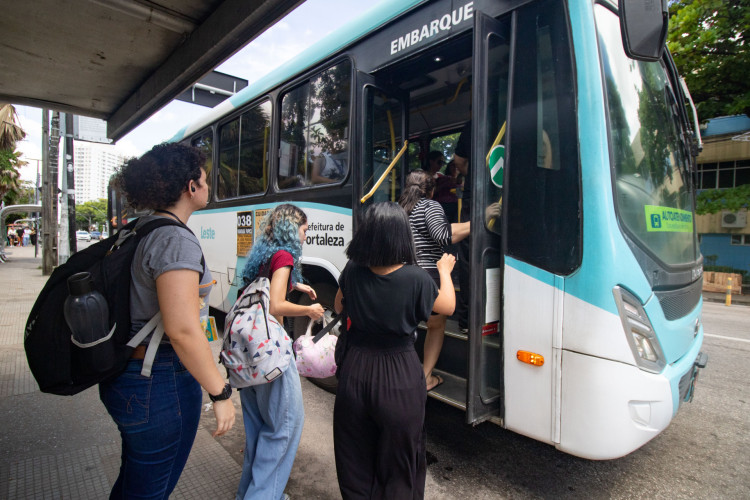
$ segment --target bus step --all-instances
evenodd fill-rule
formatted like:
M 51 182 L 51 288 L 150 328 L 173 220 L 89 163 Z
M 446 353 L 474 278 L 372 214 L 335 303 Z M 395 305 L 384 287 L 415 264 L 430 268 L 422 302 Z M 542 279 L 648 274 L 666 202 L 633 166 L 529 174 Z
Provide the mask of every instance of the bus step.
M 457 339 L 468 340 L 468 333 L 463 333 L 461 332 L 457 321 L 449 318 L 446 322 L 445 334 Z
M 437 387 L 427 393 L 428 396 L 460 409 L 466 410 L 466 379 L 448 373 L 440 370 L 433 370 L 433 375 L 438 375 L 445 381 Z
M 468 341 L 468 333 L 461 333 L 458 324 L 455 320 L 448 319 L 446 323 L 445 331 L 445 335 L 459 340 Z M 426 322 L 419 322 L 418 328 L 426 332 L 427 327 Z

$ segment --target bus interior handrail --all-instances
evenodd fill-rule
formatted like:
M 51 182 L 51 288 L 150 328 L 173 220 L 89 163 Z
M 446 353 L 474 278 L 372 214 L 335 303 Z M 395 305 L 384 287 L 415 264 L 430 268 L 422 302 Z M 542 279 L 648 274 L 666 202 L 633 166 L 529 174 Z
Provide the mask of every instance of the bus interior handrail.
M 403 155 L 407 148 L 409 143 L 406 139 L 401 149 L 398 153 L 394 158 L 388 167 L 383 173 L 368 193 L 361 198 L 360 203 L 365 203 L 368 199 L 372 197 L 376 191 L 393 168 Z

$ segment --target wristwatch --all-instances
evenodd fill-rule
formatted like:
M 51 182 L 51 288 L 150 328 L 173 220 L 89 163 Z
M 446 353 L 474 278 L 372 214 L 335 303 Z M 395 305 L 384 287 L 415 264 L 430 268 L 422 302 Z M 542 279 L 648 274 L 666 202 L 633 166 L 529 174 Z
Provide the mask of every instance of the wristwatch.
M 230 398 L 232 394 L 232 389 L 231 384 L 227 383 L 220 394 L 215 396 L 209 393 L 209 399 L 213 402 L 221 401 L 226 400 Z

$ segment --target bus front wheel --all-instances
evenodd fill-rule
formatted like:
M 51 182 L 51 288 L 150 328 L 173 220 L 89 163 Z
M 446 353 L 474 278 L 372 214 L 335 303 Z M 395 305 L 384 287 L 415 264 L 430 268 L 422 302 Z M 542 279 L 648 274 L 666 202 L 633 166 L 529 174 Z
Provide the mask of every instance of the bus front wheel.
M 323 307 L 325 311 L 325 315 L 328 320 L 337 317 L 334 308 L 334 302 L 337 288 L 327 283 L 311 284 L 317 295 L 317 300 L 313 302 L 307 294 L 302 294 L 298 303 L 300 305 L 309 305 L 315 302 L 320 303 Z M 312 383 L 332 393 L 336 394 L 337 380 L 335 376 L 323 378 L 308 378 Z M 305 335 L 310 318 L 306 316 L 293 318 L 293 336 L 294 340 L 303 335 Z M 314 335 L 322 329 L 322 323 L 315 323 L 312 328 L 312 334 Z M 338 334 L 338 325 L 332 329 L 332 333 Z

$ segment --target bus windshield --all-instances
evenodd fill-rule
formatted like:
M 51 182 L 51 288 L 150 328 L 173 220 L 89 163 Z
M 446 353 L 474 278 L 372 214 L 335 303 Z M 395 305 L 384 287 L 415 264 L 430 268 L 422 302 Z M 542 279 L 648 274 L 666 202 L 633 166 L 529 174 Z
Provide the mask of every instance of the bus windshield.
M 627 57 L 623 50 L 618 17 L 605 7 L 597 6 L 596 17 L 601 57 L 606 86 L 610 140 L 615 180 L 615 202 L 620 223 L 636 244 L 668 266 L 692 263 L 697 259 L 692 198 L 688 176 L 689 158 L 681 137 L 677 111 L 679 106 L 663 63 L 636 61 Z

